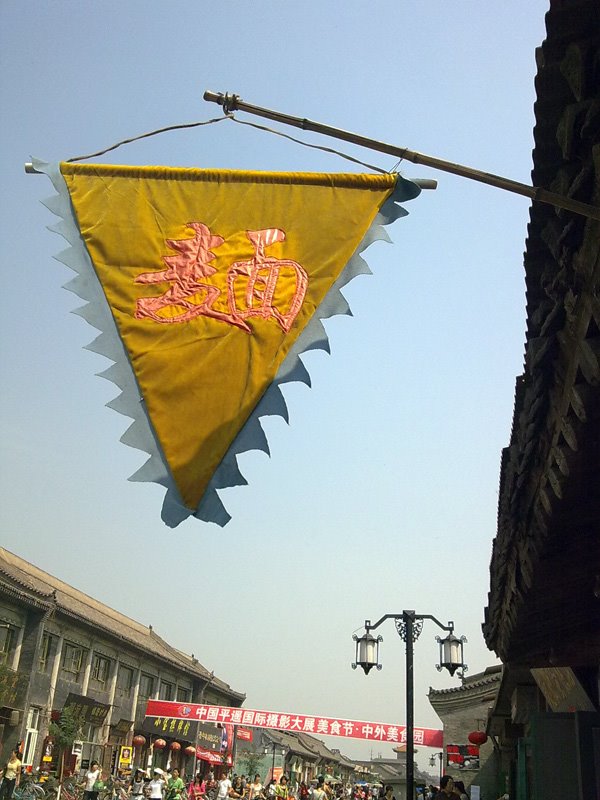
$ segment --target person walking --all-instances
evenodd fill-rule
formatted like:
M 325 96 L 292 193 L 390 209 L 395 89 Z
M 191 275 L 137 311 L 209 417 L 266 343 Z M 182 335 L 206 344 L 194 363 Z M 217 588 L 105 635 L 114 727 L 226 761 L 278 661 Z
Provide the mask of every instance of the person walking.
M 464 782 L 461 780 L 454 780 L 454 793 L 462 800 L 469 800 L 469 797 L 465 789 Z
M 134 773 L 133 777 L 128 788 L 129 795 L 136 800 L 141 800 L 144 794 L 145 774 L 143 770 L 139 768 L 137 768 Z
M 215 779 L 214 773 L 212 770 L 208 772 L 205 783 L 205 793 L 207 800 L 216 800 L 218 791 L 218 783 Z
M 150 800 L 164 800 L 164 794 L 167 782 L 163 770 L 159 768 L 154 768 L 152 780 L 148 783 L 149 795 Z
M 232 782 L 228 777 L 226 772 L 218 783 L 217 800 L 226 800 L 228 797 L 232 788 Z
M 92 761 L 88 770 L 85 775 L 84 781 L 84 792 L 83 796 L 84 800 L 97 800 L 99 789 L 100 788 L 95 785 L 100 782 L 102 778 L 102 773 L 97 761 Z
M 165 800 L 182 800 L 182 796 L 185 791 L 185 784 L 181 777 L 178 768 L 173 768 L 171 775 L 166 784 L 165 793 Z
M 260 775 L 257 773 L 254 777 L 253 782 L 249 785 L 248 790 L 248 800 L 261 800 L 263 796 L 263 786 L 260 779 Z
M 276 800 L 288 800 L 289 793 L 288 780 L 286 776 L 282 775 L 278 783 L 275 788 L 275 796 Z
M 324 776 L 319 775 L 317 779 L 317 784 L 310 793 L 310 800 L 325 800 L 326 796 L 324 785 Z
M 12 750 L 9 758 L 6 764 L 1 771 L 3 779 L 0 788 L 0 798 L 3 800 L 11 800 L 14 789 L 19 786 L 22 769 L 22 763 L 16 750 Z
M 190 784 L 188 790 L 188 800 L 203 800 L 206 795 L 206 783 L 200 773 L 196 773 L 194 780 Z
M 448 775 L 444 775 L 440 781 L 440 791 L 435 795 L 435 800 L 449 800 L 449 798 L 455 797 L 454 788 L 454 782 L 452 777 Z

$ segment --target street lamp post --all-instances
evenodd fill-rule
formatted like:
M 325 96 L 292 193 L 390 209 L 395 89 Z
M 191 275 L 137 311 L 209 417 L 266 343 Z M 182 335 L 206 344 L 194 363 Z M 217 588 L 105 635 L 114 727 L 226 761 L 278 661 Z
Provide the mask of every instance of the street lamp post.
M 386 614 L 373 625 L 369 619 L 365 621 L 365 633 L 362 637 L 353 636 L 356 646 L 356 660 L 352 667 L 360 666 L 367 675 L 374 666 L 379 670 L 383 667 L 379 662 L 379 644 L 382 640 L 382 636 L 372 637 L 371 631 L 377 629 L 386 619 L 394 619 L 397 632 L 406 645 L 406 770 L 407 800 L 414 800 L 414 700 L 413 645 L 421 633 L 425 619 L 430 619 L 441 629 L 449 633 L 445 638 L 436 637 L 440 650 L 440 663 L 437 667 L 438 671 L 445 667 L 452 676 L 459 668 L 463 673 L 467 668 L 463 661 L 463 644 L 467 638 L 454 636 L 454 624 L 451 620 L 445 626 L 432 615 L 418 614 L 413 610 L 405 610 L 398 614 Z
M 435 766 L 436 757 L 439 759 L 439 782 L 441 785 L 441 780 L 443 776 L 443 752 L 439 752 L 431 756 L 430 760 L 430 764 L 432 767 Z
M 264 751 L 265 755 L 268 755 L 272 746 L 272 760 L 271 779 L 274 780 L 275 776 L 274 769 L 275 771 L 275 760 L 277 749 L 277 745 L 275 741 L 271 741 L 270 745 L 264 745 Z M 285 755 L 285 751 L 282 747 L 281 751 L 281 755 Z

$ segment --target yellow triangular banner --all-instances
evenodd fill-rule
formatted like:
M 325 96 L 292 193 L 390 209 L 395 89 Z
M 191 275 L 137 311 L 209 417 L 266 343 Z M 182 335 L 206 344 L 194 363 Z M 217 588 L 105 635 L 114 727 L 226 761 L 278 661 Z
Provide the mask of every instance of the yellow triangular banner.
M 70 194 L 79 228 L 131 362 L 155 434 L 186 508 L 195 509 L 221 459 L 276 375 L 286 355 L 349 260 L 396 183 L 396 176 L 265 173 L 123 166 L 60 164 Z

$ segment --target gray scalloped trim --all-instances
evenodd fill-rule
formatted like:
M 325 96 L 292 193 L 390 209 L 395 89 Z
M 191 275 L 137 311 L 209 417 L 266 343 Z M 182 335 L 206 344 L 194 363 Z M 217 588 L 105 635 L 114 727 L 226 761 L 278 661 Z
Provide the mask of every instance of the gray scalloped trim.
M 420 187 L 398 175 L 395 191 L 385 203 L 346 266 L 287 355 L 274 380 L 233 442 L 214 474 L 195 512 L 185 507 L 162 452 L 146 410 L 135 376 L 102 288 L 79 230 L 67 187 L 58 165 L 32 159 L 35 169 L 49 176 L 58 195 L 41 202 L 61 220 L 48 229 L 63 236 L 70 246 L 54 257 L 76 272 L 76 276 L 64 286 L 87 303 L 74 311 L 101 332 L 86 349 L 102 354 L 115 363 L 97 375 L 114 383 L 122 391 L 106 406 L 134 420 L 120 439 L 123 443 L 147 453 L 150 458 L 128 479 L 132 481 L 148 481 L 158 483 L 167 489 L 161 513 L 164 523 L 173 528 L 191 515 L 201 520 L 224 526 L 231 519 L 216 490 L 247 484 L 237 465 L 237 455 L 250 450 L 261 450 L 269 454 L 268 443 L 260 422 L 260 417 L 277 415 L 289 422 L 288 410 L 280 387 L 285 383 L 299 381 L 310 386 L 310 377 L 300 357 L 305 352 L 318 349 L 330 352 L 328 337 L 321 320 L 342 314 L 351 315 L 349 305 L 340 290 L 358 274 L 370 274 L 370 269 L 360 254 L 376 240 L 391 241 L 383 227 L 408 213 L 396 203 L 412 199 L 420 193 Z
M 50 230 L 63 236 L 70 246 L 55 256 L 57 260 L 72 269 L 77 275 L 63 286 L 87 303 L 73 312 L 84 319 L 101 333 L 85 348 L 102 355 L 115 362 L 105 370 L 97 374 L 115 384 L 120 390 L 120 394 L 105 405 L 134 421 L 120 439 L 123 443 L 146 453 L 150 458 L 128 479 L 132 481 L 152 481 L 165 487 L 169 498 L 176 496 L 178 509 L 171 509 L 172 499 L 169 503 L 169 520 L 176 520 L 175 525 L 191 515 L 192 511 L 184 506 L 147 414 L 138 384 L 103 290 L 97 276 L 78 226 L 68 190 L 58 164 L 51 164 L 32 158 L 34 168 L 49 177 L 57 194 L 42 203 L 53 213 L 62 219 L 59 223 L 49 226 Z

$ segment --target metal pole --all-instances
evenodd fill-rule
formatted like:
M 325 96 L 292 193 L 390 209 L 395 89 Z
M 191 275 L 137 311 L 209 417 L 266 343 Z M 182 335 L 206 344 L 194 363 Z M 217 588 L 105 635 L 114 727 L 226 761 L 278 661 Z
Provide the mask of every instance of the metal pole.
M 218 93 L 206 90 L 204 94 L 204 100 L 221 105 L 226 113 L 239 110 L 284 124 L 336 138 L 345 141 L 419 164 L 477 181 L 545 203 L 580 214 L 589 218 L 600 220 L 600 208 L 589 205 L 538 187 L 534 187 L 486 172 L 423 154 L 404 148 L 375 140 L 331 126 L 246 103 L 238 95 Z
M 273 742 L 273 752 L 272 767 L 272 771 L 271 780 L 275 780 L 274 776 L 275 762 L 275 742 Z
M 403 618 L 406 628 L 406 778 L 407 800 L 414 800 L 414 705 L 413 682 L 413 623 L 415 616 L 415 611 L 403 611 Z

